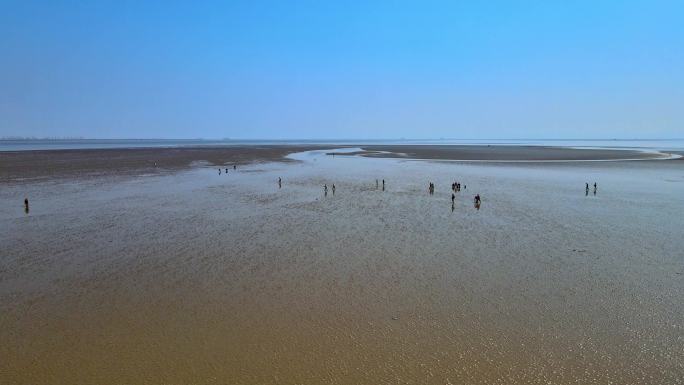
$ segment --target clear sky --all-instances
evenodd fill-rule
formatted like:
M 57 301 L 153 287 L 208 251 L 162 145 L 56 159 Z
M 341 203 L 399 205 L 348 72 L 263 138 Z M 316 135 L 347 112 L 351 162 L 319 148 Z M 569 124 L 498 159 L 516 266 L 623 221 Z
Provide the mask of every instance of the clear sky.
M 684 1 L 641 0 L 513 1 L 258 1 L 64 1 L 0 0 L 0 136 L 119 138 L 234 138 L 238 139 L 429 138 L 657 138 L 684 137 Z

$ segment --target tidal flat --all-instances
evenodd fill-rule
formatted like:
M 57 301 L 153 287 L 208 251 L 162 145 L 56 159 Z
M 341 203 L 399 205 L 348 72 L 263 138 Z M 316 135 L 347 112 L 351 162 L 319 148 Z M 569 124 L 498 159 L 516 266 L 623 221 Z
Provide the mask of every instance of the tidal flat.
M 364 152 L 351 146 L 347 148 L 297 148 L 236 161 L 228 155 L 182 162 L 183 166 L 157 171 L 152 156 L 145 158 L 143 172 L 61 173 L 56 165 L 49 177 L 3 181 L 0 193 L 0 384 L 462 384 L 680 384 L 684 379 L 684 164 L 681 160 L 491 163 L 327 155 L 332 152 Z M 475 193 L 483 197 L 479 209 L 472 203 Z M 463 187 L 454 194 L 450 187 L 457 180 Z M 435 195 L 428 194 L 428 182 L 435 183 Z M 22 203 L 26 196 L 30 201 L 28 213 Z

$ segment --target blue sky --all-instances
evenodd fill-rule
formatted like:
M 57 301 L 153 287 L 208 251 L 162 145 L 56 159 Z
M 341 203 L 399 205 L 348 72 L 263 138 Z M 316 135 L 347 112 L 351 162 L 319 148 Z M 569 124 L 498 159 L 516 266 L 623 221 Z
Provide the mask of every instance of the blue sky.
M 270 1 L 177 2 L 171 1 L 0 1 L 0 136 L 119 138 L 316 138 L 655 138 L 684 137 L 684 2 L 680 1 L 386 1 L 382 2 Z

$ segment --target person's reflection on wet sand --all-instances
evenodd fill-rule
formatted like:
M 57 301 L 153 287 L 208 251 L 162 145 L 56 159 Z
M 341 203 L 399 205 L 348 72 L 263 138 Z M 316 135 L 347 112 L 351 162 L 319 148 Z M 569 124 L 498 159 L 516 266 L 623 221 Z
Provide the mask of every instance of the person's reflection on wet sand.
M 24 203 L 24 209 L 26 214 L 30 213 L 29 212 L 29 202 L 27 198 L 25 198 Z
M 480 209 L 481 203 L 480 201 L 475 201 L 474 203 L 474 207 L 478 210 Z
M 453 201 L 452 202 L 451 209 L 452 213 L 455 209 L 455 205 Z

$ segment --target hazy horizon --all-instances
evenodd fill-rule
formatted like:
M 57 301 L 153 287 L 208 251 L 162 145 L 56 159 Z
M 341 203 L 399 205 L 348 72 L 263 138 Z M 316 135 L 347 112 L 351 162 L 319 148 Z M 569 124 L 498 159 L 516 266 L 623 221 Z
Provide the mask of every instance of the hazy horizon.
M 235 140 L 301 140 L 431 138 L 492 139 L 496 138 L 649 139 L 681 137 L 684 126 L 684 25 L 679 21 L 684 4 L 670 0 L 555 3 L 551 2 L 516 4 L 499 0 L 483 4 L 435 1 L 417 4 L 409 2 L 335 3 L 228 2 L 189 3 L 115 2 L 8 1 L 0 18 L 0 137 L 79 137 L 97 139 L 165 139 L 228 138 Z
M 269 138 L 265 137 L 259 138 L 197 137 L 193 138 L 165 137 L 111 137 L 107 138 L 99 137 L 29 137 L 8 136 L 4 137 L 0 137 L 0 140 L 7 141 L 80 141 L 78 140 L 87 141 L 353 141 L 355 140 L 364 141 L 433 141 L 437 142 L 442 141 L 523 141 L 527 140 L 544 141 L 683 141 L 684 137 L 650 137 L 612 138 L 608 137 L 604 138 L 596 138 L 568 137 L 564 138 L 556 137 L 522 137 L 496 138 L 492 137 L 470 138 L 447 137 L 433 138 L 429 137 L 373 138 L 336 137 L 318 138 Z

